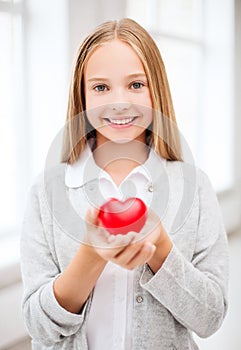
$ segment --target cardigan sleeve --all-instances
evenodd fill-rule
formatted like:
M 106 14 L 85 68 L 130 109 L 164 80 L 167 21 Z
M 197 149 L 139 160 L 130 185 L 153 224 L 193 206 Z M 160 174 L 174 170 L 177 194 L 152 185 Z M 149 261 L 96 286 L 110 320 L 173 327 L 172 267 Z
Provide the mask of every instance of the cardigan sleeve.
M 228 244 L 227 237 L 224 227 L 218 202 L 214 191 L 208 178 L 203 172 L 199 171 L 198 191 L 199 201 L 199 216 L 196 235 L 196 243 L 195 250 L 191 261 L 188 260 L 175 244 L 162 266 L 154 276 L 146 265 L 140 280 L 141 286 L 147 291 L 165 307 L 168 309 L 178 322 L 201 337 L 207 337 L 214 333 L 221 325 L 227 311 L 227 293 L 229 262 Z
M 24 291 L 22 305 L 23 319 L 31 337 L 36 341 L 47 346 L 56 343 L 61 342 L 65 337 L 76 333 L 83 323 L 84 316 L 86 309 L 86 304 L 80 314 L 72 314 L 59 305 L 54 295 L 53 288 L 53 282 L 58 276 L 60 272 L 58 265 L 46 237 L 48 229 L 43 224 L 43 218 L 46 219 L 47 211 L 46 207 L 43 215 L 43 210 L 44 203 L 42 186 L 40 185 L 41 181 L 37 181 L 31 188 L 25 212 L 22 229 L 20 251 L 21 249 L 21 267 Z M 48 228 L 51 230 L 51 220 Z

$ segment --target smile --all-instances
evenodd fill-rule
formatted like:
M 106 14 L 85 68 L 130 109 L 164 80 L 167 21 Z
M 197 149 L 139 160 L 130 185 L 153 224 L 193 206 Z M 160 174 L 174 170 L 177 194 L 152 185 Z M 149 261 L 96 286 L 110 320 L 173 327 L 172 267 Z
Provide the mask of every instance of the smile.
M 110 123 L 116 125 L 128 125 L 132 123 L 137 117 L 127 117 L 129 118 L 115 119 L 109 118 L 105 118 L 103 119 Z

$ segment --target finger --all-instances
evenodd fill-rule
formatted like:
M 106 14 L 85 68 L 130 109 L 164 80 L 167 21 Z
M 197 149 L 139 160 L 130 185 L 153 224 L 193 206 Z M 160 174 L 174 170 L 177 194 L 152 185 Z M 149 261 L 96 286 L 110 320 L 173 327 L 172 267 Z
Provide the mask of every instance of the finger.
M 138 266 L 142 266 L 143 265 L 148 261 L 149 261 L 155 252 L 156 248 L 155 245 L 151 244 L 150 242 L 146 242 L 141 248 L 138 253 L 134 256 L 132 260 L 131 259 L 127 265 L 126 263 L 126 268 L 130 270 L 132 270 Z
M 113 235 L 109 234 L 108 236 L 108 240 L 109 246 L 119 248 L 124 248 L 129 245 L 133 242 L 136 235 L 136 233 L 132 232 L 127 233 L 129 234 L 123 235 L 119 234 L 117 235 Z
M 112 260 L 116 263 L 122 266 L 124 266 L 128 264 L 139 252 L 142 248 L 142 244 L 138 243 L 134 243 L 136 244 L 131 244 L 122 249 L 119 253 L 114 256 Z
M 87 244 L 94 246 L 96 243 L 96 233 L 98 225 L 98 216 L 99 210 L 93 207 L 89 207 L 91 208 L 88 208 L 85 217 L 85 223 L 87 231 L 84 238 L 84 242 Z
M 96 248 L 97 251 L 99 255 L 103 257 L 106 260 L 110 260 L 114 262 L 113 259 L 114 256 L 120 252 L 120 247 L 119 249 L 117 248 Z
M 94 207 L 91 207 L 87 210 L 85 218 L 86 222 L 96 226 L 98 223 L 98 221 L 99 209 L 98 209 Z

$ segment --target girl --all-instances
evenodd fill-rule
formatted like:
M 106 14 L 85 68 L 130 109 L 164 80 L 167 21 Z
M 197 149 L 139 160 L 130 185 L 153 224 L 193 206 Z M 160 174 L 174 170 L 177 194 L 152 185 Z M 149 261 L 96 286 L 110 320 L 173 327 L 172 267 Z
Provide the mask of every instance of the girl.
M 133 20 L 123 19 L 102 24 L 85 39 L 78 52 L 70 94 L 63 149 L 62 163 L 47 170 L 32 187 L 24 221 L 21 242 L 22 272 L 24 287 L 23 314 L 26 325 L 32 338 L 33 349 L 87 349 L 96 350 L 131 349 L 135 350 L 184 349 L 198 349 L 193 339 L 193 332 L 202 337 L 208 337 L 220 327 L 227 311 L 228 246 L 217 199 L 206 175 L 192 165 L 182 161 L 181 148 L 166 73 L 158 48 L 147 32 Z M 126 235 L 113 236 L 103 229 L 98 218 L 100 205 L 111 197 L 122 199 L 135 196 L 141 198 L 148 207 L 147 223 L 139 234 L 131 232 Z

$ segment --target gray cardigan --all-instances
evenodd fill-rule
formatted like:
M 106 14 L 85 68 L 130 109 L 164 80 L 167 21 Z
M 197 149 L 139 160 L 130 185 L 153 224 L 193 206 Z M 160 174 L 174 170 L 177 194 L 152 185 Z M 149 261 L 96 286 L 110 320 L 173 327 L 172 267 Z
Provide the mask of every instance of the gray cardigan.
M 134 277 L 134 298 L 132 345 L 132 350 L 155 350 L 164 349 L 189 350 L 199 349 L 192 338 L 192 331 L 201 337 L 208 337 L 220 327 L 227 311 L 228 257 L 228 244 L 216 196 L 208 178 L 202 171 L 184 163 L 167 161 L 164 177 L 162 172 L 155 171 L 156 176 L 153 180 L 153 193 L 158 193 L 153 198 L 153 204 L 173 242 L 173 248 L 162 266 L 155 275 L 147 265 L 137 268 Z M 55 279 L 66 267 L 78 249 L 85 226 L 83 220 L 78 213 L 78 203 L 83 194 L 93 190 L 93 186 L 88 188 L 88 182 L 80 188 L 68 188 L 64 182 L 66 164 L 60 164 L 39 176 L 30 191 L 23 226 L 21 241 L 21 265 L 24 288 L 23 305 L 23 317 L 28 330 L 33 340 L 33 349 L 38 350 L 42 349 L 81 350 L 88 349 L 86 334 L 86 322 L 91 304 L 91 294 L 80 314 L 72 314 L 61 307 L 55 299 L 52 286 Z M 93 175 L 89 182 L 96 183 Z

